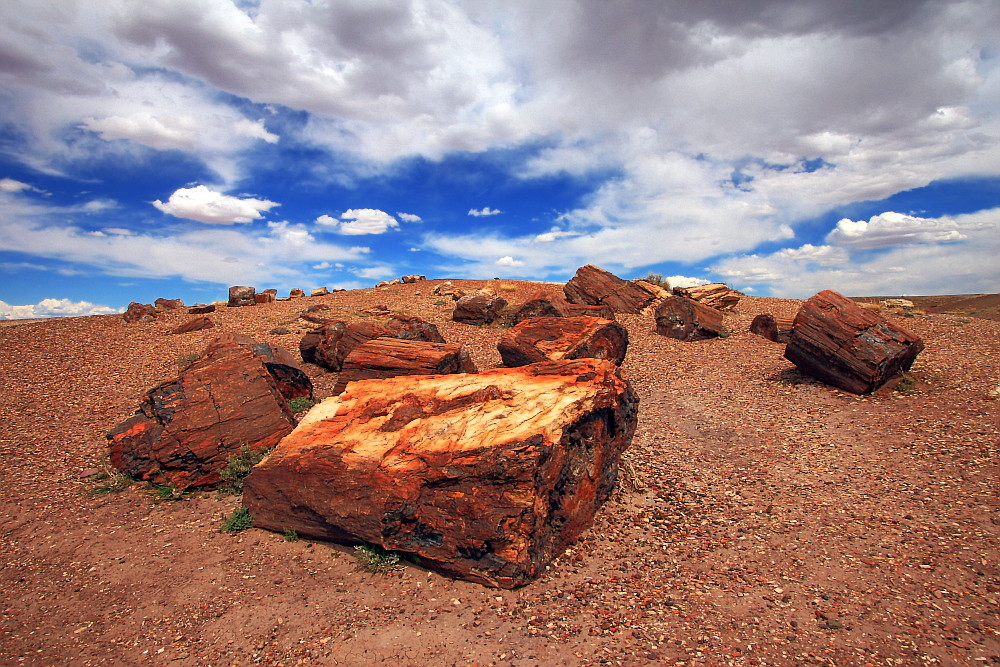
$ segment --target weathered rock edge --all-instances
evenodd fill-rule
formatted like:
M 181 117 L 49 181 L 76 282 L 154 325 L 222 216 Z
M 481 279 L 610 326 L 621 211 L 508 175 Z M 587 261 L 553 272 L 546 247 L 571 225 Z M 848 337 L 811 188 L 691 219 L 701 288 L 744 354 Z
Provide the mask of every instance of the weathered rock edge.
M 243 501 L 258 527 L 351 544 L 365 541 L 419 558 L 420 564 L 448 575 L 495 587 L 513 588 L 529 583 L 591 524 L 598 508 L 610 495 L 617 480 L 620 454 L 629 446 L 636 427 L 638 397 L 617 366 L 604 360 L 581 359 L 486 371 L 479 374 L 406 377 L 352 383 L 340 397 L 330 398 L 312 409 L 295 430 L 247 477 Z

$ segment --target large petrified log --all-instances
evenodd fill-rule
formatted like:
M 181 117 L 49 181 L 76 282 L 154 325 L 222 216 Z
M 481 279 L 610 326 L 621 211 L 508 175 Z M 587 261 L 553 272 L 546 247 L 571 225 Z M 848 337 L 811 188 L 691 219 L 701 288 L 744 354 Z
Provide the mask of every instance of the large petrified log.
M 268 449 L 293 430 L 295 422 L 275 379 L 269 371 L 264 360 L 248 347 L 232 339 L 213 342 L 198 360 L 183 370 L 178 378 L 158 385 L 148 392 L 135 415 L 107 433 L 111 464 L 132 477 L 159 483 L 169 483 L 180 489 L 213 486 L 220 481 L 219 472 L 244 443 L 254 449 Z
M 122 316 L 125 322 L 129 323 L 142 322 L 149 322 L 158 318 L 160 313 L 152 304 L 144 304 L 136 302 L 131 302 Z
M 488 290 L 482 290 L 477 293 L 463 296 L 457 300 L 452 315 L 452 320 L 457 322 L 474 325 L 490 324 L 496 320 L 502 310 L 507 304 L 506 300 L 492 293 Z
M 247 477 L 243 499 L 257 526 L 277 531 L 294 530 L 300 535 L 349 543 L 367 542 L 418 557 L 420 564 L 456 577 L 509 589 L 529 582 L 591 524 L 594 514 L 616 485 L 620 453 L 629 445 L 636 426 L 638 398 L 615 364 L 602 360 L 581 359 L 561 362 L 544 362 L 512 369 L 496 369 L 477 374 L 402 377 L 351 383 L 343 394 L 313 407 L 296 429 Z
M 592 265 L 587 265 L 579 268 L 573 278 L 568 281 L 564 287 L 565 296 L 570 303 L 593 305 L 609 305 L 615 312 L 639 313 L 654 302 L 657 296 L 637 283 L 624 280 L 607 271 Z
M 605 359 L 620 366 L 626 355 L 628 344 L 628 331 L 614 320 L 590 317 L 538 317 L 523 321 L 504 334 L 500 339 L 497 346 L 504 364 L 509 367 L 521 366 L 539 361 L 584 358 Z
M 688 287 L 677 287 L 672 290 L 674 295 L 686 297 L 721 311 L 729 311 L 735 308 L 743 294 L 730 288 L 723 283 L 712 283 L 708 284 Z
M 168 299 L 160 297 L 155 300 L 153 305 L 160 310 L 168 310 L 183 309 L 185 306 L 181 299 Z
M 215 323 L 212 319 L 206 316 L 199 316 L 185 322 L 171 330 L 170 334 L 180 334 L 192 332 L 214 327 Z
M 865 309 L 834 291 L 824 290 L 807 300 L 796 315 L 784 356 L 805 373 L 844 390 L 859 394 L 870 393 L 902 371 L 908 370 L 924 345 L 921 338 L 907 331 L 875 312 Z
M 401 314 L 393 314 L 388 320 L 381 324 L 368 321 L 346 323 L 342 321 L 329 321 L 319 328 L 304 335 L 300 342 L 300 353 L 304 361 L 335 371 L 341 370 L 345 358 L 358 345 L 383 336 L 412 340 L 441 343 L 445 342 L 436 326 L 417 317 Z
M 463 345 L 383 337 L 358 345 L 345 357 L 338 381 L 333 390 L 334 395 L 341 393 L 349 382 L 368 379 L 386 378 L 404 375 L 431 375 L 461 373 L 477 373 L 477 368 Z
M 227 304 L 230 307 L 235 307 L 252 306 L 256 304 L 255 296 L 256 292 L 255 288 L 251 286 L 231 286 L 229 289 L 229 296 Z
M 550 294 L 544 291 L 538 291 L 510 313 L 507 317 L 506 322 L 509 326 L 513 326 L 527 319 L 538 317 L 566 317 L 585 316 L 598 317 L 611 320 L 615 319 L 614 311 L 610 306 L 602 305 L 572 304 L 561 295 L 557 294 Z
M 664 300 L 655 310 L 655 323 L 657 333 L 684 341 L 691 341 L 717 337 L 723 330 L 723 315 L 720 311 L 688 298 L 679 296 L 671 296 Z
M 787 343 L 789 339 L 793 322 L 793 319 L 776 317 L 772 314 L 764 313 L 756 316 L 751 323 L 748 330 L 771 341 L 781 343 Z

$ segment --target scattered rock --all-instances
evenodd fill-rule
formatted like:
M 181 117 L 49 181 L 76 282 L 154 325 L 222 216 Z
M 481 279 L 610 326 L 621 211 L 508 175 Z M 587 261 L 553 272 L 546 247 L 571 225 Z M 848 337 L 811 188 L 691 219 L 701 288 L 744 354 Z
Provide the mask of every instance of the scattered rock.
M 833 386 L 858 394 L 870 393 L 901 372 L 909 369 L 924 345 L 922 339 L 901 328 L 878 313 L 863 308 L 853 301 L 833 291 L 824 290 L 805 302 L 796 315 L 784 356 L 802 371 Z
M 434 287 L 431 293 L 438 296 L 448 296 L 456 301 L 466 294 L 464 291 L 454 287 L 451 281 L 445 281 L 445 282 Z
M 256 304 L 255 296 L 255 288 L 250 286 L 230 286 L 229 291 L 228 307 L 235 307 L 252 306 Z
M 590 317 L 539 317 L 524 320 L 502 336 L 497 346 L 504 364 L 509 367 L 521 366 L 544 360 L 558 361 L 563 359 L 592 358 L 608 360 L 617 365 L 622 363 L 626 355 L 628 344 L 628 331 L 615 321 Z
M 425 281 L 426 277 L 422 275 L 406 275 L 401 277 L 401 281 L 405 284 L 409 284 L 421 281 Z
M 568 281 L 564 287 L 564 294 L 570 303 L 593 305 L 609 305 L 615 312 L 640 313 L 654 301 L 657 296 L 636 283 L 624 280 L 609 272 L 592 265 L 587 265 L 578 269 L 573 278 Z
M 331 294 L 326 286 L 314 289 L 310 293 L 311 297 L 317 297 Z
M 217 307 L 213 304 L 197 304 L 193 306 L 188 308 L 188 314 L 206 314 L 211 313 L 216 311 Z
M 152 304 L 143 304 L 136 302 L 131 302 L 122 316 L 125 322 L 129 323 L 142 322 L 149 322 L 158 318 L 159 312 Z
M 771 341 L 781 343 L 787 343 L 790 335 L 793 320 L 786 318 L 779 318 L 767 313 L 757 315 L 751 323 L 749 327 L 750 332 L 761 336 Z
M 380 337 L 358 345 L 348 354 L 344 360 L 338 381 L 333 390 L 334 395 L 343 392 L 348 383 L 360 380 L 394 377 L 404 375 L 429 375 L 479 372 L 463 345 L 384 337 Z
M 292 288 L 289 293 L 289 298 L 291 299 L 304 297 L 305 295 L 304 291 L 299 288 Z
M 683 341 L 694 341 L 717 337 L 723 330 L 723 314 L 718 310 L 688 298 L 679 296 L 671 296 L 658 305 L 654 313 L 657 333 Z
M 181 309 L 186 307 L 181 299 L 173 299 L 157 298 L 154 302 L 155 307 L 160 310 L 168 310 Z
M 267 291 L 255 294 L 255 304 L 267 304 L 275 302 L 276 298 L 276 294 L 271 291 Z
M 206 316 L 201 316 L 190 320 L 182 324 L 171 330 L 170 334 L 182 334 L 214 327 L 216 323 Z
M 283 326 L 279 326 L 272 329 L 268 332 L 271 335 L 286 335 L 291 333 L 291 330 Z
M 298 426 L 247 478 L 243 500 L 258 527 L 347 543 L 367 542 L 418 557 L 422 566 L 490 586 L 513 588 L 530 582 L 590 525 L 597 510 L 615 487 L 620 454 L 629 445 L 635 429 L 638 398 L 616 365 L 604 360 L 582 359 L 492 370 L 479 374 L 420 376 L 353 382 L 342 395 L 313 407 Z
M 734 309 L 743 295 L 742 293 L 731 289 L 723 283 L 712 283 L 708 284 L 688 287 L 677 287 L 673 289 L 673 294 L 679 296 L 686 297 L 703 304 L 721 311 L 730 311 Z
M 475 294 L 464 296 L 458 299 L 452 314 L 452 319 L 457 322 L 475 325 L 489 324 L 495 321 L 507 303 L 502 297 L 481 291 Z
M 375 286 L 377 288 L 381 288 L 388 287 L 394 285 L 401 284 L 402 282 L 400 278 L 396 278 L 390 280 L 378 282 Z
M 183 370 L 178 378 L 158 385 L 148 392 L 136 414 L 108 433 L 111 464 L 117 469 L 135 478 L 175 486 L 179 489 L 213 486 L 220 481 L 219 472 L 244 443 L 257 450 L 272 447 L 294 428 L 295 421 L 277 384 L 263 361 L 248 348 L 232 340 L 217 340 L 206 349 L 201 358 Z

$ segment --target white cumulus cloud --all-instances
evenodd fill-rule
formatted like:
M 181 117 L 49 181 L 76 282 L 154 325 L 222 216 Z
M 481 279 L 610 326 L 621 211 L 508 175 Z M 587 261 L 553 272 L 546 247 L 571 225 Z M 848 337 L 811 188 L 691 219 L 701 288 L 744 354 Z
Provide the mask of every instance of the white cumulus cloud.
M 341 234 L 352 235 L 382 234 L 391 229 L 397 229 L 399 225 L 398 221 L 391 215 L 381 210 L 364 208 L 366 209 L 349 209 L 339 216 L 345 221 L 340 223 L 338 230 Z
M 262 211 L 267 211 L 280 204 L 267 200 L 252 198 L 241 198 L 223 194 L 212 190 L 203 185 L 199 185 L 192 188 L 182 188 L 175 191 L 165 203 L 159 200 L 152 202 L 155 207 L 163 212 L 173 216 L 211 224 L 220 224 L 247 223 L 262 217 Z
M 497 215 L 502 213 L 502 211 L 497 209 L 493 209 L 488 206 L 480 209 L 473 208 L 468 211 L 468 216 L 479 217 L 492 216 Z
M 72 301 L 68 299 L 45 298 L 36 304 L 22 305 L 12 305 L 0 300 L 0 320 L 30 319 L 69 316 L 103 315 L 121 312 L 110 307 L 83 301 Z
M 525 261 L 518 260 L 511 256 L 507 255 L 500 258 L 495 262 L 497 266 L 508 267 L 522 267 L 526 265 Z
M 5 177 L 5 178 L 0 179 L 0 192 L 13 193 L 21 192 L 26 190 L 41 191 L 31 185 L 17 180 Z
M 935 243 L 959 241 L 967 238 L 954 221 L 948 218 L 929 219 L 902 214 L 890 211 L 871 217 L 869 221 L 854 221 L 847 218 L 841 219 L 827 237 L 827 242 L 834 245 L 864 249 L 884 248 L 916 243 Z
M 418 215 L 407 213 L 397 213 L 398 217 L 402 220 L 406 222 L 416 223 L 417 222 L 422 222 L 422 218 Z

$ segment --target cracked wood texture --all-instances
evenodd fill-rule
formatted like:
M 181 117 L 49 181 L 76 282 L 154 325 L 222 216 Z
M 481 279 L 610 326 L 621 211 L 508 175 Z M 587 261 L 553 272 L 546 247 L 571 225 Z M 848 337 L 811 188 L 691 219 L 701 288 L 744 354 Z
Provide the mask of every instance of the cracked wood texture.
M 867 309 L 831 290 L 823 290 L 805 302 L 796 314 L 784 356 L 805 373 L 839 388 L 858 394 L 870 393 L 901 372 L 909 369 L 917 356 L 924 348 L 923 340 L 879 314 Z
M 433 375 L 459 373 L 476 373 L 477 369 L 468 352 L 462 345 L 400 339 L 384 337 L 378 338 L 358 346 L 345 358 L 342 370 L 333 391 L 334 395 L 342 393 L 349 382 L 371 379 L 381 379 L 405 375 Z
M 636 283 L 624 280 L 607 271 L 592 265 L 587 265 L 578 269 L 575 275 L 563 286 L 566 299 L 572 303 L 594 305 L 607 305 L 617 312 L 637 314 L 653 303 L 658 296 Z
M 606 359 L 619 366 L 624 360 L 628 346 L 628 331 L 615 321 L 593 317 L 538 317 L 523 321 L 502 336 L 497 344 L 504 366 L 515 367 L 546 360 L 556 361 L 566 359 L 587 358 Z
M 246 478 L 244 500 L 258 527 L 347 543 L 368 542 L 419 558 L 421 564 L 449 575 L 495 587 L 514 588 L 530 582 L 593 522 L 594 514 L 615 487 L 620 454 L 629 446 L 636 426 L 638 398 L 618 367 L 603 360 L 582 359 L 491 370 L 479 374 L 406 377 L 355 382 L 341 395 L 313 407 L 296 429 Z
M 717 337 L 723 329 L 723 315 L 721 311 L 688 298 L 680 296 L 670 296 L 658 305 L 654 313 L 656 332 L 662 335 L 685 341 L 703 340 Z

